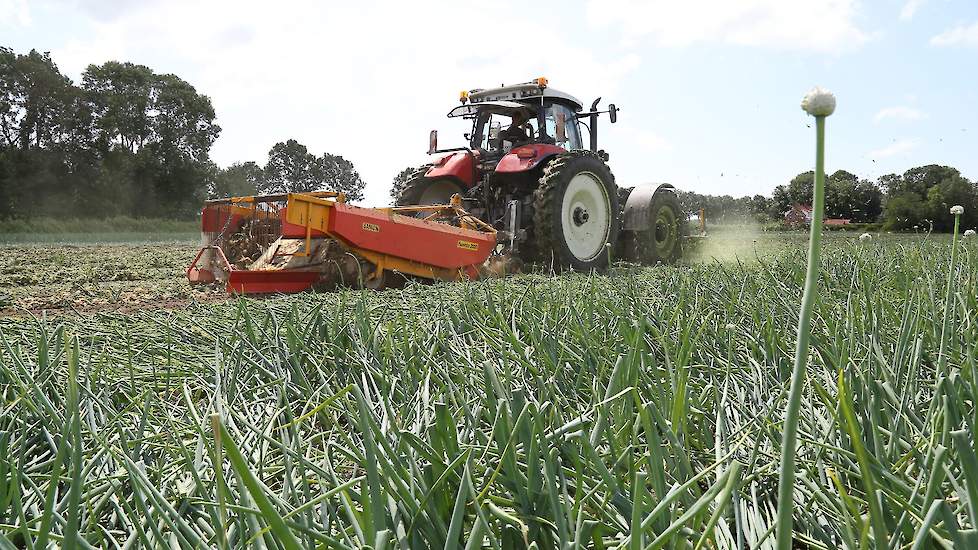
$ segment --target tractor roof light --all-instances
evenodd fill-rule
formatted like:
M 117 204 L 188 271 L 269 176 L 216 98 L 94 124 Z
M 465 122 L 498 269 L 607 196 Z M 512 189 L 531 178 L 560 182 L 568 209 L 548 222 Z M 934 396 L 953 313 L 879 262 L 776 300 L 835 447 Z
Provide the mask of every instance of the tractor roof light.
M 546 77 L 539 77 L 535 79 L 535 81 L 538 87 L 545 88 L 548 86 L 548 81 Z
M 468 101 L 469 96 L 469 92 L 464 90 L 460 92 L 460 102 L 464 104 Z

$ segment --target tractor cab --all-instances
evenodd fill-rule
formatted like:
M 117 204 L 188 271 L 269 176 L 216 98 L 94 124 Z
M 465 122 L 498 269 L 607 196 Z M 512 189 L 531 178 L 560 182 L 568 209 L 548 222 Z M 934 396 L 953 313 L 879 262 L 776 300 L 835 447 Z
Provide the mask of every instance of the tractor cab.
M 567 151 L 584 148 L 578 123 L 574 111 L 564 103 L 546 100 L 542 104 L 534 102 L 528 104 L 509 101 L 495 101 L 462 105 L 449 112 L 449 117 L 461 117 L 473 120 L 472 131 L 468 136 L 471 149 L 480 151 L 487 156 L 498 156 L 509 152 L 515 147 L 530 144 L 544 144 L 555 145 Z
M 500 156 L 519 146 L 529 144 L 544 144 L 555 145 L 567 151 L 584 149 L 577 115 L 583 108 L 581 103 L 571 95 L 547 87 L 546 80 L 541 78 L 530 82 L 487 90 L 477 89 L 461 93 L 462 104 L 448 114 L 449 118 L 462 117 L 473 121 L 472 131 L 468 135 L 471 149 L 480 151 L 488 158 Z

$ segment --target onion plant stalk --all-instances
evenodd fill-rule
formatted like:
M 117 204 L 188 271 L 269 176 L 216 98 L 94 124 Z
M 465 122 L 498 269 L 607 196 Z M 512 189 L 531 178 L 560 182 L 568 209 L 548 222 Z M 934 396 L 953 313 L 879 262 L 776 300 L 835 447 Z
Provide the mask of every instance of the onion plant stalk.
M 803 98 L 802 108 L 816 119 L 816 158 L 807 270 L 799 318 L 797 343 L 794 364 L 791 378 L 786 412 L 784 420 L 778 493 L 776 534 L 778 550 L 791 550 L 793 525 L 792 519 L 795 472 L 795 458 L 800 405 L 804 386 L 808 355 L 812 312 L 817 293 L 817 285 L 820 266 L 820 250 L 824 203 L 824 164 L 825 120 L 835 109 L 835 98 L 829 91 L 816 87 Z

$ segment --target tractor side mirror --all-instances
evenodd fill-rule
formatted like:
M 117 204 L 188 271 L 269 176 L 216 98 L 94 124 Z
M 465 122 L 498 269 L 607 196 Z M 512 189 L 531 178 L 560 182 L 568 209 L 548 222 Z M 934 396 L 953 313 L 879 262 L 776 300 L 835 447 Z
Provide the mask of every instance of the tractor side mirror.
M 555 128 L 556 140 L 558 143 L 567 142 L 566 131 L 566 118 L 565 113 L 557 113 L 555 117 Z
M 429 137 L 429 147 L 428 154 L 433 154 L 437 151 L 438 147 L 437 142 L 437 130 L 431 130 Z
M 608 104 L 608 111 L 611 124 L 617 122 L 617 114 L 618 110 L 615 104 Z

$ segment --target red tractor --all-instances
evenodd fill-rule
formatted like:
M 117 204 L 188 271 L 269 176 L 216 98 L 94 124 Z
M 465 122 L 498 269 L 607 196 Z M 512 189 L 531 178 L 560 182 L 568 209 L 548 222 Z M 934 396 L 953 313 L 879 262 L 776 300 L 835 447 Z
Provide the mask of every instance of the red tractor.
M 607 112 L 612 123 L 618 118 L 614 103 L 602 112 L 598 110 L 599 97 L 586 112 L 581 102 L 569 94 L 550 88 L 545 77 L 530 82 L 490 89 L 477 89 L 461 93 L 461 105 L 451 110 L 447 116 L 472 120 L 472 132 L 465 135 L 468 146 L 438 150 L 436 130 L 430 133 L 429 154 L 447 153 L 431 164 L 421 167 L 408 181 L 396 200 L 398 206 L 447 204 L 456 193 L 461 196 L 465 209 L 507 237 L 512 249 L 521 259 L 582 271 L 606 267 L 611 256 L 643 263 L 672 263 L 681 256 L 686 219 L 673 186 L 664 184 L 619 189 L 607 163 L 609 155 L 597 146 L 598 116 Z M 588 129 L 589 145 L 584 147 L 581 128 Z

